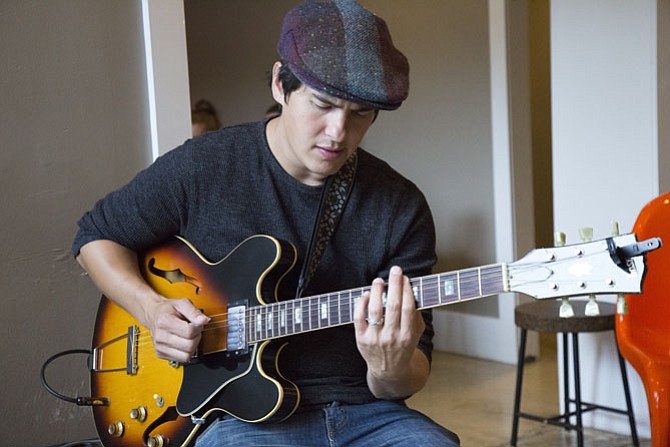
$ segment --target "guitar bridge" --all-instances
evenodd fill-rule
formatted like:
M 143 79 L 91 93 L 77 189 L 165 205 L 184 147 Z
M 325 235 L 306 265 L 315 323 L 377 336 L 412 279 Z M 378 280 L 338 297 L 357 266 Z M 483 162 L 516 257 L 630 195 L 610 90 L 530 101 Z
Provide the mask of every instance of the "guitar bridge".
M 94 348 L 92 352 L 92 363 L 91 368 L 93 372 L 100 372 L 125 371 L 129 375 L 135 375 L 138 369 L 137 354 L 138 336 L 139 330 L 138 326 L 134 325 L 128 328 L 128 333 L 112 339 Z M 121 358 L 125 359 L 125 365 L 103 365 L 104 357 L 114 359 Z M 108 356 L 103 355 L 106 351 L 110 351 Z M 120 353 L 117 351 L 126 351 Z
M 237 305 L 239 306 L 229 307 L 227 315 L 228 317 L 227 348 L 226 356 L 229 357 L 244 355 L 248 353 L 248 349 L 246 339 L 246 324 L 245 319 L 246 309 L 246 305 Z

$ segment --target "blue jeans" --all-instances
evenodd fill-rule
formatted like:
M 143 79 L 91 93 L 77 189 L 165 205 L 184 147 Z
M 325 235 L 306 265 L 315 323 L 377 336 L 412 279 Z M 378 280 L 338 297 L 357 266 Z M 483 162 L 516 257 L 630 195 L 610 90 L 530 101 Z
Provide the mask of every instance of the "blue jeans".
M 320 409 L 295 414 L 285 421 L 274 424 L 262 424 L 247 423 L 228 416 L 214 422 L 197 439 L 196 447 L 248 446 L 279 447 L 385 447 L 424 447 L 455 447 L 460 446 L 458 436 L 439 425 L 421 413 L 411 409 L 402 403 L 382 401 L 361 405 L 350 405 L 335 403 Z

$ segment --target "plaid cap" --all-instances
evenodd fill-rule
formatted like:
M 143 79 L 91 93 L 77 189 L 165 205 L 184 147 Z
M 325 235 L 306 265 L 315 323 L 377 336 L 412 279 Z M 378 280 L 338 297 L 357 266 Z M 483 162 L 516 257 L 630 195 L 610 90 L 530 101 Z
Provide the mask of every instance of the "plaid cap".
M 342 99 L 376 109 L 391 110 L 397 109 L 408 96 L 409 84 L 409 65 L 405 56 L 394 47 L 386 22 L 352 0 L 306 0 L 288 12 L 284 20 L 277 48 L 279 55 L 301 82 L 314 89 Z

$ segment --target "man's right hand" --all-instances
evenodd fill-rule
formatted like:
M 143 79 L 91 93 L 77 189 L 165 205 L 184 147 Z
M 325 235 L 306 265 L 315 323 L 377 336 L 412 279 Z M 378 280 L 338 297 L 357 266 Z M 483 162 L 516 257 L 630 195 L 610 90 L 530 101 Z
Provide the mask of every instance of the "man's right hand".
M 184 363 L 189 361 L 196 353 L 202 334 L 203 328 L 211 320 L 198 309 L 187 299 L 170 299 L 166 298 L 151 306 L 149 314 L 145 317 L 151 332 L 152 338 L 158 357 Z

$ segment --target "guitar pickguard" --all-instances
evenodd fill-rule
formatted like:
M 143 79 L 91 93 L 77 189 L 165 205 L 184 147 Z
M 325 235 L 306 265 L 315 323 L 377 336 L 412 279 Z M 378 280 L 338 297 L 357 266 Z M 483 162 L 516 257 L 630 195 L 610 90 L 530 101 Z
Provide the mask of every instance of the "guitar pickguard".
M 205 408 L 215 408 L 249 422 L 273 421 L 283 419 L 292 413 L 297 405 L 297 388 L 291 383 L 282 379 L 280 374 L 274 368 L 279 351 L 271 341 L 251 346 L 248 354 L 238 357 L 229 357 L 222 353 L 205 356 L 202 362 L 184 365 L 184 378 L 181 390 L 177 400 L 177 408 L 180 414 L 186 416 L 197 415 Z M 290 407 L 287 411 L 281 411 L 283 406 Z M 264 364 L 270 367 L 269 371 L 265 370 Z M 289 391 L 284 391 L 287 386 Z

